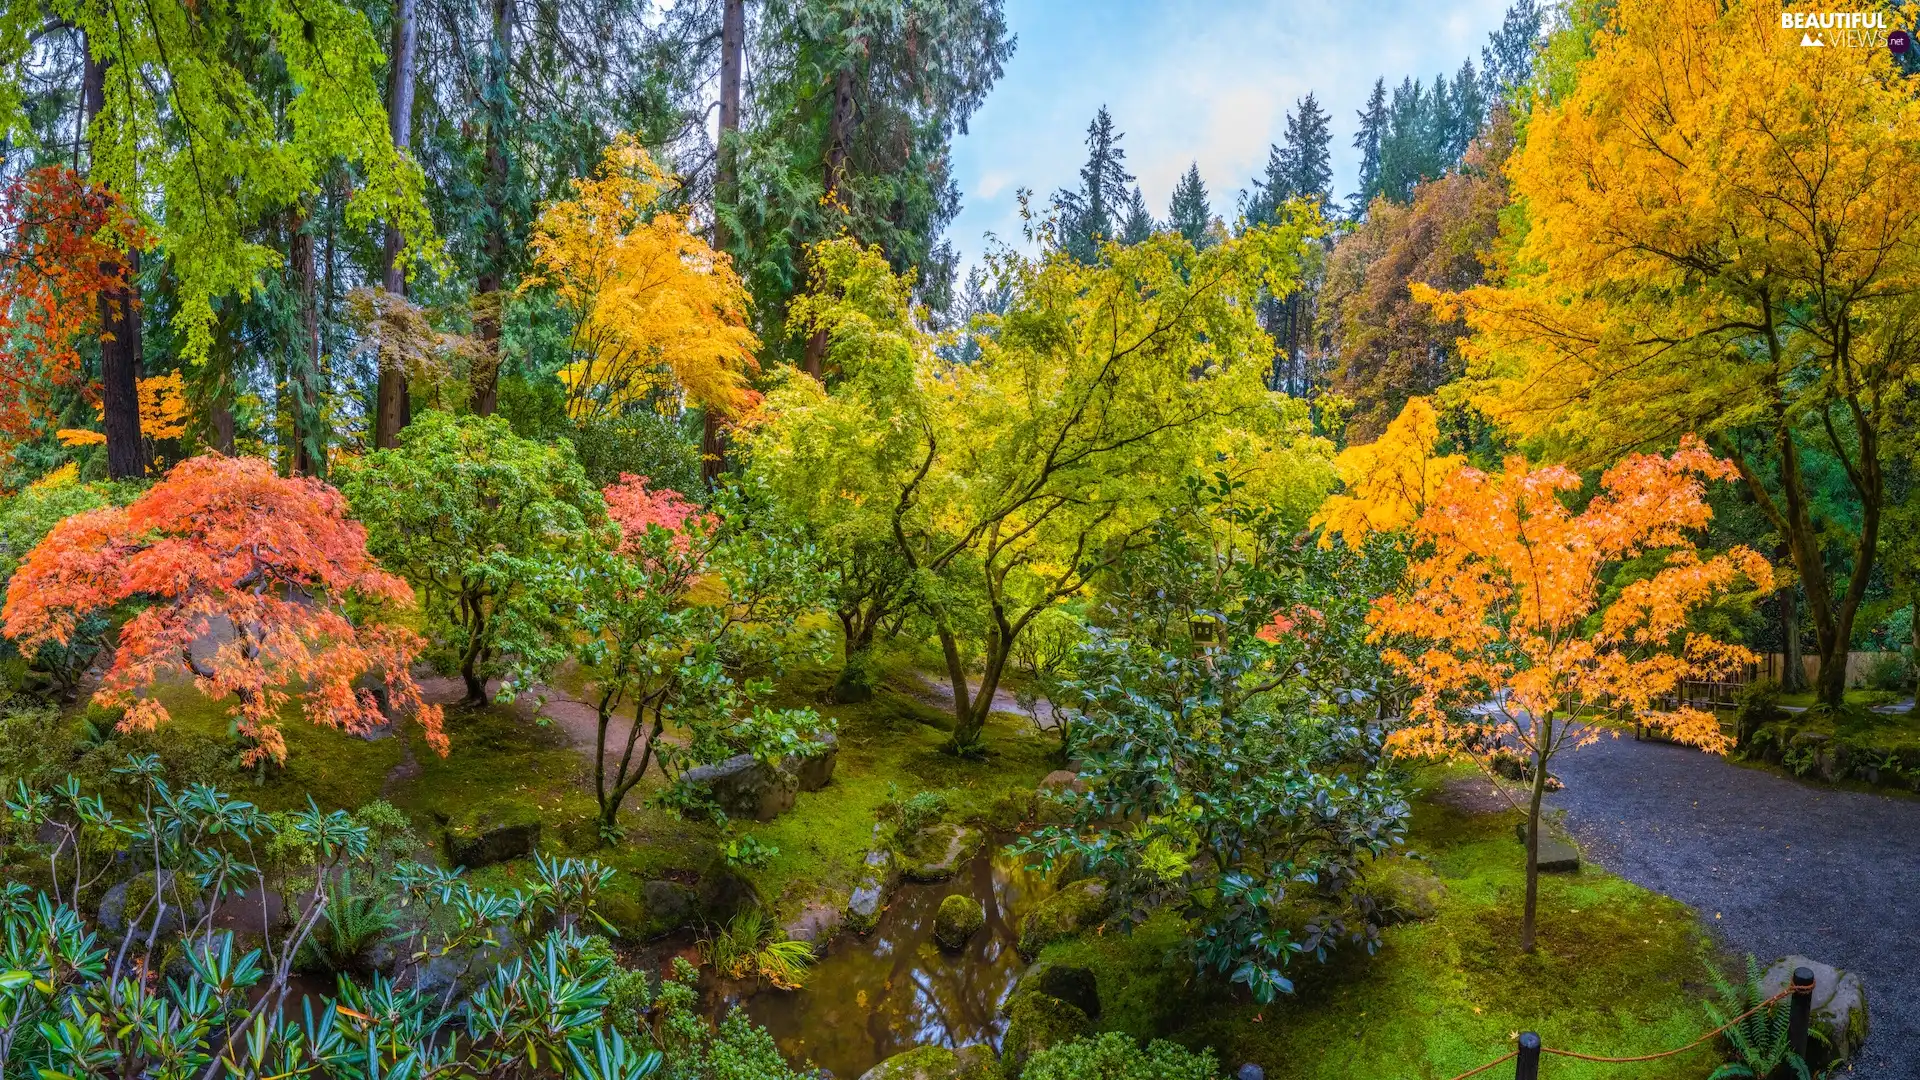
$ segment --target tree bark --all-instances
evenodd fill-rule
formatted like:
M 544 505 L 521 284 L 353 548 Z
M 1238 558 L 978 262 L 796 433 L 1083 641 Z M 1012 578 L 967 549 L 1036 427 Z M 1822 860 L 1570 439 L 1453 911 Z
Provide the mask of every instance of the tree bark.
M 1533 771 L 1527 832 L 1525 895 L 1521 939 L 1521 952 L 1530 954 L 1535 951 L 1538 896 L 1540 821 L 1547 776 L 1547 748 L 1552 745 L 1552 718 L 1533 717 L 1531 721 L 1534 727 Z
M 744 0 L 724 0 L 720 66 L 717 169 L 714 193 L 714 247 L 717 252 L 728 253 L 733 243 L 720 208 L 734 202 L 737 181 L 736 149 L 730 136 L 738 134 L 739 125 L 741 73 L 745 29 Z M 727 441 L 722 418 L 714 408 L 703 409 L 702 480 L 710 491 L 726 467 Z
M 139 422 L 138 386 L 142 365 L 142 347 L 139 287 L 140 251 L 128 248 L 120 261 L 103 264 L 102 270 L 108 277 L 125 280 L 123 286 L 103 289 L 100 300 L 103 429 L 106 437 L 108 475 L 115 479 L 140 478 L 146 474 L 147 460 Z M 85 51 L 83 74 L 83 99 L 88 133 L 105 105 L 105 68 L 94 56 L 89 42 Z
M 387 94 L 390 134 L 394 146 L 403 153 L 409 149 L 415 88 L 416 26 L 416 0 L 396 0 L 393 16 L 391 58 Z M 384 364 L 378 372 L 375 403 L 374 442 L 375 448 L 394 448 L 409 414 L 405 372 L 387 370 Z M 383 259 L 383 288 L 397 297 L 406 295 L 406 277 L 398 259 L 403 244 L 398 228 L 390 221 L 385 228 Z
M 498 379 L 501 363 L 501 306 L 507 248 L 506 237 L 506 207 L 509 167 L 506 146 L 508 111 L 506 99 L 514 23 L 513 0 L 492 0 L 492 38 L 488 61 L 489 96 L 486 135 L 485 230 L 483 264 L 477 279 L 474 312 L 475 328 L 482 347 L 474 358 L 469 380 L 469 409 L 477 416 L 491 415 L 497 407 Z
M 321 358 L 317 268 L 314 241 L 302 210 L 297 206 L 288 211 L 289 259 L 294 276 L 299 318 L 292 358 L 294 365 L 289 382 L 293 393 L 291 470 L 295 475 L 324 476 L 326 432 L 320 399 L 321 382 L 320 373 Z
M 1783 669 L 1780 684 L 1782 691 L 1797 694 L 1807 689 L 1802 648 L 1797 586 L 1789 585 L 1779 591 L 1780 625 L 1782 638 Z
M 842 68 L 837 75 L 824 164 L 823 202 L 830 207 L 838 202 L 843 183 L 853 118 L 853 69 L 850 65 Z M 822 378 L 824 359 L 828 344 L 828 334 L 823 330 L 817 330 L 808 338 L 804 356 L 804 369 L 815 378 Z

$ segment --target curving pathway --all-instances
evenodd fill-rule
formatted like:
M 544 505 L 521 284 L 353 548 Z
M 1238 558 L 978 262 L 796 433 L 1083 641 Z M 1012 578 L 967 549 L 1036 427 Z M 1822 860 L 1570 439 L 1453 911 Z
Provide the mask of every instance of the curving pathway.
M 1550 804 L 1568 810 L 1568 824 L 1591 858 L 1632 881 L 1689 903 L 1735 949 L 1754 953 L 1763 963 L 1795 952 L 1860 974 L 1866 984 L 1872 1031 L 1853 1075 L 1864 1080 L 1903 1080 L 1920 1074 L 1920 801 L 1812 786 L 1715 758 L 1699 751 L 1626 737 L 1567 752 L 1554 765 L 1567 788 L 1549 797 Z

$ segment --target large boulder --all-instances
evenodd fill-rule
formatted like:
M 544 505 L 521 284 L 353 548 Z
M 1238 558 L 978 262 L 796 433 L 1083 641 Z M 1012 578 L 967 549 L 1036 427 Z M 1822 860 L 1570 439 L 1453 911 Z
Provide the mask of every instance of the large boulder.
M 663 930 L 687 924 L 700 905 L 696 892 L 687 885 L 667 879 L 655 879 L 642 882 L 641 893 L 645 917 L 652 928 Z
M 109 888 L 102 897 L 98 914 L 102 930 L 110 940 L 118 940 L 126 931 L 129 921 L 134 922 L 136 932 L 141 935 L 152 934 L 157 940 L 169 938 L 185 929 L 189 916 L 197 921 L 207 910 L 204 896 L 192 890 L 189 883 L 166 870 L 138 874 Z M 157 891 L 159 901 L 166 905 L 164 910 L 155 904 Z
M 892 856 L 886 849 L 874 849 L 869 852 L 864 862 L 869 875 L 853 889 L 847 906 L 845 924 L 857 933 L 866 933 L 876 925 L 892 880 Z
M 859 1080 L 989 1080 L 997 1074 L 997 1060 L 991 1047 L 984 1045 L 972 1045 L 956 1049 L 933 1046 L 921 1046 L 889 1058 L 862 1074 Z
M 1825 1036 L 1824 1053 L 1810 1049 L 1810 1066 L 1817 1070 L 1832 1064 L 1851 1060 L 1864 1042 L 1869 1031 L 1868 1005 L 1863 983 L 1858 975 L 1794 954 L 1778 961 L 1767 970 L 1761 981 L 1761 993 L 1769 998 L 1790 986 L 1795 968 L 1806 967 L 1814 973 L 1811 1013 L 1812 1027 Z M 1811 1041 L 1816 1047 L 1820 1039 Z
M 798 792 L 813 792 L 824 788 L 831 781 L 837 761 L 837 736 L 828 732 L 815 748 L 815 752 L 807 755 L 791 754 L 783 758 L 783 769 L 793 776 Z
M 964 948 L 970 940 L 985 924 L 984 906 L 978 899 L 962 894 L 954 894 L 945 898 L 937 909 L 932 935 L 939 946 L 950 951 L 958 951 Z
M 919 830 L 904 844 L 901 853 L 901 873 L 909 880 L 921 882 L 938 882 L 950 878 L 979 851 L 984 841 L 984 835 L 979 829 L 950 823 L 935 823 Z
M 1106 914 L 1109 904 L 1107 883 L 1102 879 L 1088 878 L 1069 884 L 1036 906 L 1023 920 L 1018 945 L 1019 953 L 1031 959 L 1052 942 L 1072 936 L 1097 924 Z
M 1097 1020 L 1102 1013 L 1095 972 L 1083 966 L 1040 962 L 1030 967 L 1022 975 L 1001 1011 L 1009 1014 L 1015 1002 L 1023 995 L 1037 993 L 1062 1001 L 1079 1009 L 1091 1019 Z
M 1034 1054 L 1060 1043 L 1089 1034 L 1093 1025 L 1087 1014 L 1076 1006 L 1038 992 L 1029 992 L 1016 997 L 1008 1010 L 1008 1025 L 1001 1047 L 1001 1073 L 1009 1080 L 1017 1080 Z
M 730 818 L 770 821 L 793 806 L 795 794 L 799 787 L 798 778 L 789 770 L 760 760 L 749 754 L 739 754 L 718 763 L 696 767 L 683 774 L 680 783 L 698 795 L 708 798 Z
M 471 870 L 529 855 L 537 848 L 541 834 L 541 822 L 532 809 L 522 804 L 503 803 L 469 809 L 448 821 L 441 838 L 450 865 Z

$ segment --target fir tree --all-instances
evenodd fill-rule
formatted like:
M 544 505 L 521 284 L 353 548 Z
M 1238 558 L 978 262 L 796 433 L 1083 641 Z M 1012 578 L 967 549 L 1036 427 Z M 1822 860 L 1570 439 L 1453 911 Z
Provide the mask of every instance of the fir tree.
M 1365 108 L 1358 111 L 1359 127 L 1352 144 L 1361 154 L 1357 187 L 1350 197 L 1350 215 L 1356 218 L 1363 217 L 1369 202 L 1380 192 L 1381 160 L 1388 122 L 1386 86 L 1383 78 L 1377 78 Z
M 1456 166 L 1486 119 L 1486 99 L 1480 78 L 1470 60 L 1463 62 L 1453 81 L 1453 121 L 1444 154 L 1445 160 L 1449 168 Z
M 1128 245 L 1140 243 L 1150 238 L 1156 229 L 1156 223 L 1147 207 L 1140 188 L 1137 183 L 1132 189 L 1121 230 L 1121 241 Z
M 1124 134 L 1116 131 L 1108 109 L 1103 104 L 1089 127 L 1086 141 L 1089 151 L 1088 161 L 1080 170 L 1081 186 L 1079 190 L 1059 190 L 1053 199 L 1059 213 L 1059 244 L 1073 259 L 1089 264 L 1098 260 L 1100 244 L 1121 235 L 1119 217 L 1128 209 L 1126 192 L 1135 179 L 1124 168 L 1125 151 L 1119 144 Z
M 1279 152 L 1286 185 L 1285 196 L 1320 200 L 1324 203 L 1330 196 L 1331 175 L 1330 154 L 1330 117 L 1321 108 L 1314 94 L 1310 92 L 1296 103 L 1295 109 L 1286 122 L 1285 145 Z
M 1169 227 L 1179 232 L 1198 248 L 1207 245 L 1212 217 L 1206 188 L 1198 171 L 1197 162 L 1192 164 L 1173 191 L 1169 207 Z
M 1533 62 L 1540 41 L 1544 12 L 1537 0 L 1516 0 L 1506 11 L 1501 28 L 1490 35 L 1488 46 L 1482 48 L 1482 78 L 1483 97 L 1488 100 L 1501 98 L 1531 77 Z

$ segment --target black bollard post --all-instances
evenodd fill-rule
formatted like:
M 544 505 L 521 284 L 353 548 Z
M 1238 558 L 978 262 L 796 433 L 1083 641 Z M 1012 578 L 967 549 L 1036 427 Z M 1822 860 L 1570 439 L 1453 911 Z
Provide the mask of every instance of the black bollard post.
M 1539 1064 L 1542 1048 L 1541 1040 L 1537 1034 L 1529 1031 L 1521 1033 L 1518 1039 L 1518 1053 L 1516 1061 L 1516 1080 L 1538 1080 L 1539 1072 Z
M 1805 966 L 1795 968 L 1792 974 L 1789 1034 L 1789 1045 L 1792 1052 L 1805 1062 L 1808 1050 L 1811 1003 L 1815 980 L 1814 973 Z

